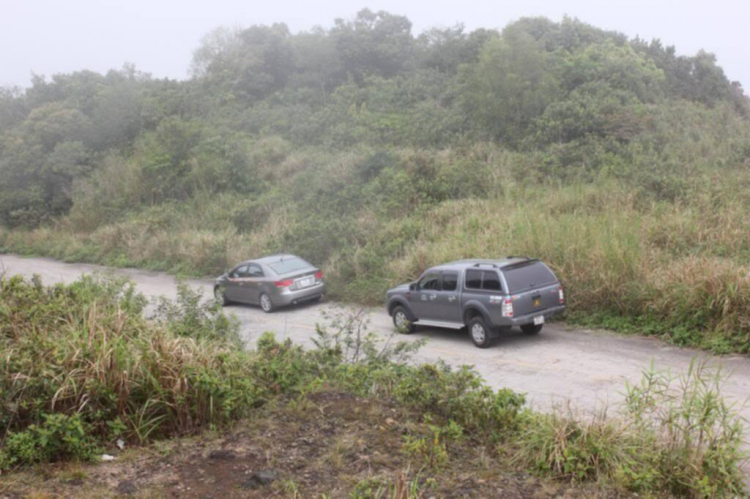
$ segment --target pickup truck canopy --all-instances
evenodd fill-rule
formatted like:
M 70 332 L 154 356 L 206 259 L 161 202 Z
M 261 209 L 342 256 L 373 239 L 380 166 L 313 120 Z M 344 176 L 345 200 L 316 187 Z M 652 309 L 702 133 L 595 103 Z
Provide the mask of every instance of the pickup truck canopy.
M 507 266 L 502 268 L 510 293 L 515 293 L 556 283 L 557 281 L 554 275 L 545 264 L 538 260 L 530 260 Z

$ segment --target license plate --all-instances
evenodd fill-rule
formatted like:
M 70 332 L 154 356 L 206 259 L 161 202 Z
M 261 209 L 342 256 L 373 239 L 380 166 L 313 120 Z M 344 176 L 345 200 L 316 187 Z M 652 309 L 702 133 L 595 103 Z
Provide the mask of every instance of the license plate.
M 539 325 L 544 324 L 544 316 L 542 315 L 543 316 L 538 316 L 533 318 L 533 324 L 535 325 Z
M 298 288 L 302 288 L 312 286 L 314 283 L 314 278 L 312 277 L 307 277 L 309 278 L 298 279 L 297 284 Z

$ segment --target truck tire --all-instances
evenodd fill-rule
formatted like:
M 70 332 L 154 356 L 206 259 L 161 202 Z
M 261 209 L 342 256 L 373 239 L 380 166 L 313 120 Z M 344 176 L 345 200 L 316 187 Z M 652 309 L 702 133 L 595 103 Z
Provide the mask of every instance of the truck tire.
M 409 334 L 413 333 L 416 329 L 409 318 L 409 315 L 404 307 L 399 305 L 394 308 L 392 313 L 393 323 L 397 330 L 403 334 Z
M 535 335 L 539 333 L 542 329 L 543 328 L 543 324 L 538 325 L 530 324 L 526 324 L 521 326 L 521 328 L 522 332 L 528 335 Z
M 481 316 L 478 316 L 471 319 L 468 324 L 468 330 L 470 338 L 475 345 L 480 348 L 488 348 L 491 344 L 491 331 Z

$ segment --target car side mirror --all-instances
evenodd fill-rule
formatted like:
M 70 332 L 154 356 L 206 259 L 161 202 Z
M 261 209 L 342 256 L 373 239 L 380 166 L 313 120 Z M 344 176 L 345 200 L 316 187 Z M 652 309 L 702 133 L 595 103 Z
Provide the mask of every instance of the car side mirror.
M 417 288 L 417 287 L 416 283 L 411 283 L 409 286 L 409 290 L 411 291 L 415 291 Z

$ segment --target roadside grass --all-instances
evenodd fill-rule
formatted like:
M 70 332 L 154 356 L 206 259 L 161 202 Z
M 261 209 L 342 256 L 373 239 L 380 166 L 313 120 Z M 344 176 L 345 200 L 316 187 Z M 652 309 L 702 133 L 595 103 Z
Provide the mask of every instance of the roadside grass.
M 445 365 L 413 365 L 408 361 L 419 345 L 377 340 L 362 313 L 328 318 L 330 325 L 318 329 L 316 349 L 306 350 L 267 334 L 258 339 L 257 350 L 246 351 L 237 340 L 235 323 L 225 318 L 217 304 L 202 304 L 195 293 L 183 287 L 177 302 L 162 302 L 151 320 L 143 317 L 144 298 L 124 281 L 86 277 L 73 284 L 44 287 L 39 280 L 3 279 L 0 284 L 0 436 L 0 468 L 16 470 L 44 462 L 93 460 L 100 452 L 114 448 L 119 438 L 131 447 L 212 430 L 221 436 L 241 421 L 252 421 L 266 408 L 282 407 L 289 424 L 303 424 L 308 414 L 321 414 L 320 407 L 348 400 L 338 417 L 351 418 L 360 433 L 374 416 L 382 428 L 396 427 L 399 468 L 413 471 L 376 484 L 350 483 L 351 490 L 371 490 L 376 498 L 399 491 L 397 497 L 421 497 L 408 492 L 432 479 L 447 487 L 440 474 L 456 465 L 471 448 L 472 461 L 506 474 L 522 469 L 552 482 L 649 495 L 720 497 L 744 495 L 742 433 L 736 410 L 721 399 L 721 375 L 698 363 L 678 379 L 649 370 L 639 384 L 627 387 L 627 403 L 622 415 L 580 418 L 562 410 L 543 415 L 526 409 L 523 395 L 505 389 L 494 392 L 471 368 L 452 369 Z M 344 464 L 365 452 L 361 442 L 345 434 L 331 441 L 319 462 L 343 474 Z M 373 411 L 360 409 L 367 399 Z M 481 465 L 471 471 L 484 475 Z M 393 407 L 393 417 L 383 407 Z
M 0 247 L 5 251 L 116 266 L 164 270 L 183 276 L 216 275 L 249 256 L 282 251 L 295 252 L 323 267 L 334 298 L 363 303 L 379 303 L 389 286 L 414 278 L 431 265 L 460 258 L 527 255 L 541 258 L 553 267 L 566 288 L 570 319 L 579 324 L 659 336 L 675 344 L 709 349 L 717 353 L 750 353 L 750 217 L 750 200 L 741 187 L 750 185 L 750 174 L 743 170 L 719 179 L 700 172 L 688 180 L 690 193 L 671 201 L 658 201 L 625 183 L 611 178 L 588 184 L 529 186 L 514 178 L 515 162 L 495 159 L 496 163 L 480 165 L 494 173 L 487 188 L 492 197 L 434 201 L 406 211 L 401 200 L 379 200 L 375 209 L 366 208 L 343 214 L 335 223 L 323 211 L 318 218 L 300 211 L 305 207 L 288 204 L 265 210 L 266 220 L 252 220 L 250 231 L 241 231 L 235 226 L 239 200 L 230 195 L 202 196 L 180 203 L 144 210 L 89 232 L 80 232 L 69 218 L 53 226 L 28 231 L 0 229 Z M 451 158 L 436 160 L 439 176 L 452 169 Z M 404 150 L 405 162 L 411 153 Z
M 659 490 L 676 497 L 732 497 L 744 494 L 741 465 L 748 458 L 742 448 L 742 422 L 737 416 L 736 408 L 725 402 L 720 393 L 723 376 L 720 371 L 707 368 L 705 362 L 694 361 L 687 372 L 676 376 L 651 369 L 645 372 L 639 384 L 627 386 L 625 409 L 621 415 L 610 417 L 605 409 L 589 417 L 578 416 L 569 408 L 561 407 L 549 414 L 535 414 L 530 416 L 533 422 L 522 429 L 517 453 L 513 460 L 535 469 L 539 473 L 575 482 L 613 483 L 627 490 L 646 494 Z M 736 485 L 726 489 L 725 485 L 735 481 Z

